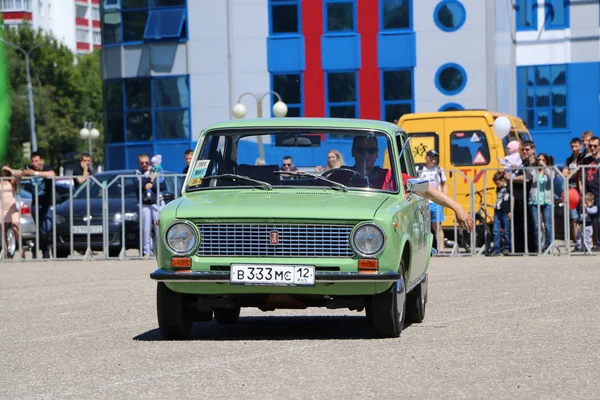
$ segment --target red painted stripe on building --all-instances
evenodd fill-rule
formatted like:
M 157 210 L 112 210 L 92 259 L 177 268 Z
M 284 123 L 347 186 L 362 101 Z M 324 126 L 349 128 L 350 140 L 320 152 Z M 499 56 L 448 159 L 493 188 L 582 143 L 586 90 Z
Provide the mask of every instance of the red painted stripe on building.
M 76 46 L 77 50 L 85 50 L 89 51 L 90 49 L 90 44 L 88 43 L 81 42 L 77 42 Z
M 357 0 L 358 32 L 361 38 L 361 68 L 358 73 L 359 87 L 359 98 L 360 118 L 381 120 L 381 115 L 380 78 L 380 74 L 378 66 L 378 51 L 377 36 L 379 28 L 379 10 L 378 1 L 368 0 Z
M 301 20 L 305 46 L 305 60 L 304 83 L 303 94 L 304 92 L 304 116 L 309 117 L 325 117 L 325 102 L 324 75 L 322 67 L 321 46 L 321 37 L 323 33 L 323 8 L 322 1 L 308 0 L 302 0 L 301 8 L 302 10 Z
M 92 4 L 99 4 L 99 0 L 92 0 Z
M 100 21 L 98 20 L 92 20 L 92 24 L 94 28 L 100 28 Z
M 94 49 L 101 49 L 102 46 L 97 44 L 94 44 Z
M 4 22 L 5 21 L 12 20 L 32 20 L 32 13 L 30 12 L 17 11 L 9 12 L 6 11 L 2 13 Z
M 83 26 L 87 27 L 89 24 L 89 20 L 85 18 L 76 17 L 76 25 L 79 26 Z

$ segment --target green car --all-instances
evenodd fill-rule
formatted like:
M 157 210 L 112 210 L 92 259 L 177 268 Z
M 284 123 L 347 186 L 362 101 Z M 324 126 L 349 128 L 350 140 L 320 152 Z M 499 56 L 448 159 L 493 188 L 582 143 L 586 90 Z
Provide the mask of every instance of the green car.
M 150 275 L 157 283 L 157 309 L 159 328 L 164 339 L 188 338 L 194 321 L 216 321 L 222 324 L 236 323 L 242 307 L 254 307 L 264 311 L 313 307 L 344 308 L 365 313 L 380 337 L 399 337 L 405 321 L 419 323 L 424 319 L 428 285 L 427 274 L 433 240 L 427 200 L 417 194 L 427 190 L 427 181 L 407 178 L 416 174 L 411 152 L 404 152 L 407 136 L 398 126 L 381 121 L 323 118 L 275 118 L 224 122 L 209 126 L 200 136 L 180 198 L 172 201 L 160 211 L 157 259 L 159 268 Z

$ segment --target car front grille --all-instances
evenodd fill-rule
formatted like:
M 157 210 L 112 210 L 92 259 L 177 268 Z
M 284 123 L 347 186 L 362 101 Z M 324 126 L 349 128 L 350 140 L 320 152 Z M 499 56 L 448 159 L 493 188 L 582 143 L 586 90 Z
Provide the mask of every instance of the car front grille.
M 202 237 L 200 249 L 195 253 L 199 256 L 228 256 L 251 257 L 310 257 L 333 258 L 351 258 L 354 254 L 349 243 L 350 233 L 353 229 L 353 225 L 313 225 L 305 224 L 291 225 L 269 224 L 239 224 L 230 223 L 226 224 L 197 224 Z

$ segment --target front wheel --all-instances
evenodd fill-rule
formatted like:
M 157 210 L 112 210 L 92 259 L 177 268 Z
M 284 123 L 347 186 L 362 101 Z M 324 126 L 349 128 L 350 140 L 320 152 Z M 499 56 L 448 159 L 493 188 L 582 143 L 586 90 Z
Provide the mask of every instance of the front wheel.
M 17 235 L 13 227 L 9 226 L 6 230 L 5 232 L 6 238 L 5 237 L 6 243 L 6 257 L 10 259 L 14 258 L 18 245 L 17 241 L 18 243 Z
M 167 340 L 182 339 L 187 338 L 190 333 L 192 325 L 192 321 L 185 311 L 184 295 L 171 290 L 162 282 L 158 282 L 157 287 L 157 312 L 159 328 L 162 336 Z
M 392 338 L 399 337 L 403 329 L 406 309 L 406 289 L 404 277 L 403 275 L 394 283 L 385 291 L 372 297 L 372 309 L 373 325 L 374 325 L 379 337 L 386 338 Z
M 412 323 L 422 323 L 425 317 L 426 307 L 427 302 L 428 298 L 428 279 L 426 274 L 423 281 L 407 295 L 407 299 L 406 318 L 407 322 Z

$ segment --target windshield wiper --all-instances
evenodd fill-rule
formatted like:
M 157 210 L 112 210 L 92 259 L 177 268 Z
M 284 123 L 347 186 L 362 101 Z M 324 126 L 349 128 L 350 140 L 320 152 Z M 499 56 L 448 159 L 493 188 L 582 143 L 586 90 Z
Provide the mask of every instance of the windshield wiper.
M 214 175 L 206 176 L 201 178 L 202 180 L 207 179 L 240 179 L 248 181 L 254 183 L 260 187 L 268 190 L 272 190 L 272 185 L 266 182 L 258 180 L 245 176 L 234 174 L 222 174 L 220 175 Z M 190 190 L 193 191 L 194 189 Z
M 327 182 L 331 184 L 330 187 L 333 188 L 335 187 L 340 188 L 345 192 L 347 192 L 348 188 L 344 185 L 340 183 L 326 178 L 322 176 L 302 171 L 287 172 L 283 171 L 273 171 L 274 174 L 285 175 L 306 176 L 310 177 Z

